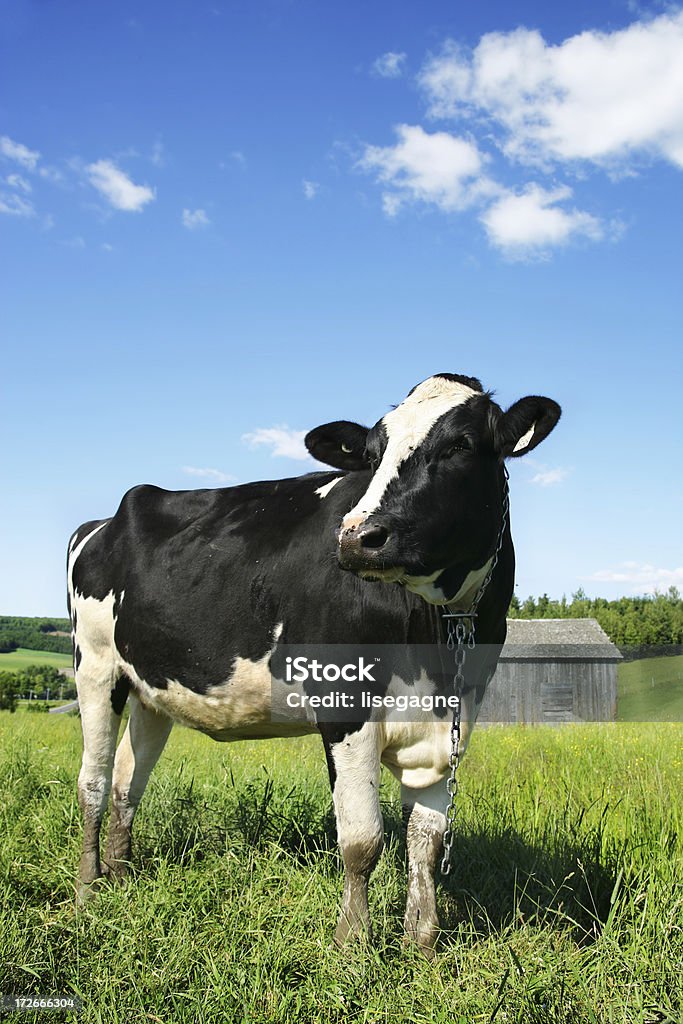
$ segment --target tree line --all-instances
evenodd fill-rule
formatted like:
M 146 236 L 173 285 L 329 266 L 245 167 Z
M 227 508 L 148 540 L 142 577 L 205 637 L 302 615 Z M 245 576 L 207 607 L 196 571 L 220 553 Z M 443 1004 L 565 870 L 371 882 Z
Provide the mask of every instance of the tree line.
M 0 653 L 8 653 L 20 647 L 29 649 L 71 654 L 72 650 L 70 633 L 71 625 L 67 618 L 53 618 L 0 616 Z M 65 633 L 69 635 L 62 636 L 57 633 Z
M 58 698 L 66 700 L 75 700 L 77 695 L 75 681 L 64 675 L 55 667 L 43 665 L 32 665 L 17 671 L 0 671 L 0 710 L 15 711 L 18 699 L 23 696 L 42 701 Z
M 508 613 L 511 618 L 532 619 L 595 618 L 612 642 L 621 648 L 658 648 L 683 645 L 683 600 L 677 588 L 671 587 L 665 592 L 646 596 L 624 597 L 613 600 L 602 598 L 589 598 L 581 588 L 568 599 L 564 596 L 559 600 L 550 599 L 546 593 L 539 598 L 529 597 L 522 602 L 514 596 Z
M 602 598 L 589 598 L 581 588 L 572 594 L 569 601 L 564 594 L 561 599 L 551 599 L 546 593 L 539 597 L 528 596 L 524 602 L 513 596 L 509 611 L 510 618 L 595 618 L 613 643 L 622 648 L 648 648 L 652 650 L 660 647 L 683 645 L 683 600 L 677 588 L 672 586 L 665 592 L 646 596 L 624 597 L 613 600 Z M 0 616 L 0 653 L 9 652 L 19 647 L 72 654 L 71 635 L 54 635 L 71 632 L 69 620 L 65 618 L 35 618 Z

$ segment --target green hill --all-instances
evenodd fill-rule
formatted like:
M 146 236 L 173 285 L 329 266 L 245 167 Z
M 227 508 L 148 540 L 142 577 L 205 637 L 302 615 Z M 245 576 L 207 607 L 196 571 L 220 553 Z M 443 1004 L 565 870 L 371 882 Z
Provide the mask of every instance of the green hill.
M 0 652 L 7 652 L 21 648 L 67 654 L 71 654 L 71 624 L 67 618 L 0 616 Z
M 683 656 L 653 658 L 623 663 L 618 668 L 618 711 L 617 716 L 619 721 L 683 721 Z
M 7 653 L 0 653 L 0 671 L 18 672 L 32 665 L 50 665 L 60 670 L 73 668 L 71 655 L 57 652 L 19 648 L 17 650 Z

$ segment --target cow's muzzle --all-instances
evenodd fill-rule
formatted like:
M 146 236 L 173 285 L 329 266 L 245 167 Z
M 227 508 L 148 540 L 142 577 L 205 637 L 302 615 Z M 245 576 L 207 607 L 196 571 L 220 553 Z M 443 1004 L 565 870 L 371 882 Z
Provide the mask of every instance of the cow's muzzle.
M 392 534 L 388 526 L 378 520 L 368 520 L 363 517 L 355 517 L 347 516 L 342 523 L 338 537 L 339 541 L 338 556 L 341 568 L 356 572 L 363 571 L 384 570 L 390 566 Z

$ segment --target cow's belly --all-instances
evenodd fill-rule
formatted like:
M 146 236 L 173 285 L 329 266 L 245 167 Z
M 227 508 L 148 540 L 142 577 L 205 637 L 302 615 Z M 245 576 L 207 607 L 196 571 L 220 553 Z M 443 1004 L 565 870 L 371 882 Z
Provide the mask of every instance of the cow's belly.
M 230 679 L 213 686 L 206 694 L 195 693 L 179 680 L 169 678 L 165 689 L 150 686 L 131 663 L 123 662 L 119 665 L 131 681 L 143 704 L 181 724 L 201 731 L 215 739 L 225 741 L 302 735 L 315 731 L 314 726 L 305 722 L 292 723 L 273 721 L 271 676 L 269 666 L 270 652 L 259 662 L 237 657 Z

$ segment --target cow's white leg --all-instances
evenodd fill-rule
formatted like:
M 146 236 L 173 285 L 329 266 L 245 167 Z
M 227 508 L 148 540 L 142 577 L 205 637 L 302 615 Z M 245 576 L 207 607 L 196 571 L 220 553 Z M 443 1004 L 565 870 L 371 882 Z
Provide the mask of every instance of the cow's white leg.
M 408 878 L 408 888 L 405 921 L 406 936 L 416 942 L 428 955 L 432 954 L 439 928 L 436 904 L 434 875 L 439 857 L 442 851 L 442 839 L 446 824 L 445 814 L 448 804 L 448 796 L 444 780 L 424 789 L 415 789 L 401 785 L 401 795 L 404 817 L 407 822 Z
M 335 943 L 341 944 L 351 937 L 365 935 L 371 938 L 371 926 L 368 903 L 368 884 L 370 875 L 380 855 L 383 845 L 383 823 L 379 799 L 380 759 L 375 725 L 370 723 L 331 746 L 330 755 L 336 776 L 334 783 L 333 796 L 337 826 L 337 833 L 345 870 L 343 902 L 335 934 Z
M 112 692 L 115 680 L 114 666 L 102 658 L 83 651 L 76 675 L 83 739 L 83 758 L 78 780 L 78 797 L 83 819 L 83 850 L 80 862 L 78 899 L 82 901 L 89 895 L 92 885 L 101 875 L 99 838 L 102 820 L 109 797 L 116 742 L 122 714 L 115 710 L 112 701 Z
M 113 774 L 112 795 L 112 808 L 103 869 L 115 878 L 122 879 L 126 874 L 131 858 L 131 839 L 133 820 L 151 773 L 163 750 L 172 728 L 172 720 L 144 706 L 135 693 L 131 692 L 129 699 L 130 716 L 126 729 L 116 752 Z

